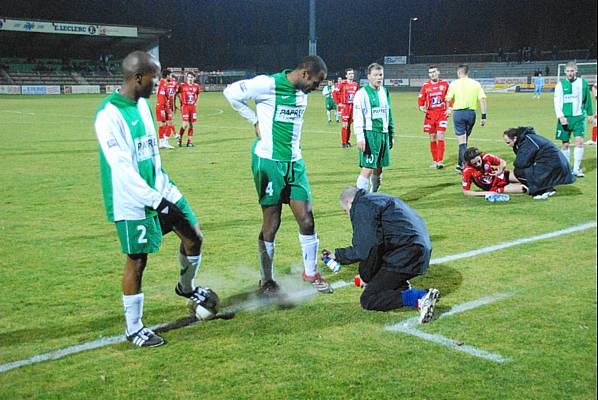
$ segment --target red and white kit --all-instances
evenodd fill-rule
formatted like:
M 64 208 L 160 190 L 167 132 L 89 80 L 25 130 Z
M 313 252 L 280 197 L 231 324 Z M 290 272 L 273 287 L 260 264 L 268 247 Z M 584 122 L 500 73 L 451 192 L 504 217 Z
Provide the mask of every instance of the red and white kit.
M 481 170 L 475 168 L 468 163 L 466 163 L 462 172 L 462 186 L 463 190 L 470 190 L 472 181 L 477 186 L 484 191 L 496 192 L 500 193 L 504 192 L 504 187 L 508 185 L 510 172 L 508 170 L 504 170 L 502 174 L 497 175 L 495 166 L 500 165 L 502 160 L 499 158 L 490 154 L 485 153 L 481 153 L 482 163 Z
M 342 104 L 341 118 L 342 122 L 347 124 L 347 127 L 342 127 L 342 144 L 346 146 L 349 142 L 351 129 L 350 125 L 353 121 L 353 101 L 355 94 L 359 88 L 358 82 L 349 82 L 345 80 L 340 83 L 338 96 L 340 104 Z
M 445 114 L 447 106 L 445 99 L 449 84 L 447 81 L 439 80 L 435 82 L 430 80 L 422 86 L 418 99 L 418 105 L 421 107 L 425 106 L 427 110 L 424 120 L 424 132 L 429 133 L 445 132 L 448 125 L 447 118 Z
M 181 99 L 182 106 L 181 109 L 182 121 L 193 122 L 197 121 L 196 104 L 199 95 L 201 91 L 201 86 L 196 83 L 191 84 L 185 83 L 179 84 L 178 92 Z

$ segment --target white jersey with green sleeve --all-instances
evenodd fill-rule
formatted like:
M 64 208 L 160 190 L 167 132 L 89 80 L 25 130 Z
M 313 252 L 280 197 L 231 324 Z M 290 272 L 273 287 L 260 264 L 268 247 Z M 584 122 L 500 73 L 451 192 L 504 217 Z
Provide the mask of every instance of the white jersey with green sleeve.
M 142 97 L 136 102 L 116 93 L 107 97 L 98 109 L 95 122 L 95 130 L 99 145 L 101 174 L 103 194 L 107 217 L 110 221 L 131 220 L 141 220 L 153 215 L 163 197 L 174 203 L 181 199 L 182 195 L 162 168 L 158 149 L 153 116 L 148 101 Z
M 365 140 L 365 131 L 372 131 L 384 133 L 389 133 L 391 139 L 394 134 L 394 124 L 390 107 L 389 96 L 387 89 L 382 86 L 376 90 L 367 85 L 358 90 L 354 96 L 353 107 L 353 119 L 354 129 L 357 141 Z
M 557 83 L 554 94 L 554 108 L 557 118 L 572 116 L 584 116 L 593 114 L 593 110 L 591 98 L 592 97 L 589 85 L 583 78 L 577 78 L 572 82 L 566 79 L 565 79 Z
M 228 86 L 224 91 L 224 95 L 235 110 L 243 117 L 254 125 L 259 122 L 260 137 L 254 148 L 254 153 L 259 157 L 279 161 L 296 161 L 302 158 L 300 145 L 301 133 L 305 110 L 307 105 L 307 94 L 295 88 L 289 81 L 286 76 L 289 70 L 285 70 L 271 76 L 260 75 L 252 79 L 238 81 Z M 254 100 L 256 105 L 256 113 L 248 105 L 248 100 Z

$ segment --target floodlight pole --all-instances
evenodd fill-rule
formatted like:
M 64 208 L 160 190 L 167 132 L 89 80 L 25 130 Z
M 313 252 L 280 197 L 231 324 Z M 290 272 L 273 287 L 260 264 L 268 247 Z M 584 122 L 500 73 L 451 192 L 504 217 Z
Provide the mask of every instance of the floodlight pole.
M 310 0 L 309 7 L 309 55 L 316 55 L 317 53 L 316 27 L 316 0 Z
M 412 30 L 412 22 L 418 20 L 418 17 L 410 17 L 409 22 L 409 26 L 408 45 L 408 59 L 407 63 L 410 64 L 411 62 L 411 50 Z

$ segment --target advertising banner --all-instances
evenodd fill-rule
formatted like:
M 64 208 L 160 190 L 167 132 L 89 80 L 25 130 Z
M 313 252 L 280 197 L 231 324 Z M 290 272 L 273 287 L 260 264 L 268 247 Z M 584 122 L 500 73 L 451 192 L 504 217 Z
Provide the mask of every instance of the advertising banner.
M 87 24 L 71 23 L 46 21 L 28 20 L 4 19 L 0 19 L 0 30 L 5 30 L 25 32 L 64 34 L 86 35 L 105 36 L 130 37 L 138 37 L 137 27 Z
M 56 85 L 22 85 L 22 94 L 27 95 L 55 95 L 61 93 L 60 86 Z
M 99 94 L 100 92 L 100 86 L 98 85 L 72 85 L 71 88 L 71 93 L 74 94 Z
M 385 56 L 384 59 L 384 64 L 406 64 L 407 62 L 407 56 Z
M 526 77 L 496 77 L 495 79 L 495 83 L 498 84 L 509 84 L 513 85 L 524 84 L 528 83 L 528 78 Z
M 106 85 L 105 88 L 105 92 L 106 94 L 110 94 L 114 92 L 119 90 L 122 87 L 119 85 Z
M 390 87 L 402 87 L 409 86 L 409 79 L 384 79 L 384 85 Z
M 17 85 L 0 85 L 0 94 L 6 94 L 17 95 L 21 94 L 21 87 Z

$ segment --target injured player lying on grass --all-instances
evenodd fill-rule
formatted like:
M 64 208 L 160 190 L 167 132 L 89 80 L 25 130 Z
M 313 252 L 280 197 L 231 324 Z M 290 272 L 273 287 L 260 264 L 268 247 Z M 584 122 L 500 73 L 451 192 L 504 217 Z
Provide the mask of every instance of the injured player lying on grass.
M 506 169 L 506 161 L 489 153 L 482 153 L 475 147 L 470 147 L 465 151 L 464 156 L 465 164 L 462 173 L 462 187 L 464 196 L 483 196 L 488 199 L 498 193 L 524 193 L 528 190 L 510 171 Z M 471 189 L 472 182 L 482 190 L 476 191 Z

